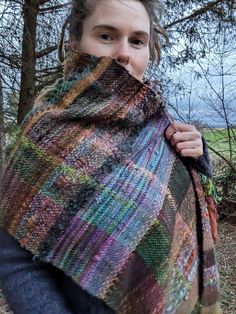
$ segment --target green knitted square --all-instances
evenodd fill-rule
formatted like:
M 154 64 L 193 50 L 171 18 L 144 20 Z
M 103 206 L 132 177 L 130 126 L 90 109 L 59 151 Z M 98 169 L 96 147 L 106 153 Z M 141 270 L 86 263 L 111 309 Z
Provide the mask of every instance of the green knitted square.
M 199 314 L 201 311 L 201 307 L 202 307 L 200 303 L 198 302 L 197 302 L 192 312 L 190 313 L 193 314 Z
M 16 164 L 13 163 L 12 167 L 14 171 L 20 179 L 22 181 L 29 182 L 32 186 L 36 179 L 41 177 L 47 175 L 47 170 L 51 169 L 58 164 L 52 159 L 52 157 L 48 155 L 39 147 L 33 143 L 30 142 L 27 138 L 23 138 L 21 146 L 16 153 Z M 42 171 L 43 168 L 46 171 Z
M 182 163 L 177 159 L 172 172 L 169 184 L 169 186 L 171 193 L 175 200 L 177 205 L 177 207 L 179 207 L 183 200 L 186 194 L 189 187 L 191 181 L 190 178 L 189 174 L 186 168 L 184 168 Z
M 166 274 L 160 271 L 162 269 L 161 265 L 164 264 L 169 255 L 170 249 L 170 241 L 168 232 L 164 224 L 162 224 L 159 220 L 159 224 L 155 224 L 155 226 L 151 229 L 149 233 L 136 249 L 138 253 L 144 262 L 153 272 L 155 276 L 158 281 L 163 280 Z

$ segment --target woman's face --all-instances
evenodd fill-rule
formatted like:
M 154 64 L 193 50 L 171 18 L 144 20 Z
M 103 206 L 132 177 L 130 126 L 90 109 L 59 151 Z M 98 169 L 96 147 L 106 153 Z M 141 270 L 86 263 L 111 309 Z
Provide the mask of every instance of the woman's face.
M 99 57 L 104 56 L 108 56 L 114 59 L 128 70 L 130 74 L 142 81 L 142 79 L 149 60 L 150 21 L 147 11 L 141 2 L 136 0 L 102 0 L 97 2 L 93 12 L 83 21 L 83 31 L 81 39 L 79 42 L 73 42 L 71 45 L 82 53 L 87 53 Z

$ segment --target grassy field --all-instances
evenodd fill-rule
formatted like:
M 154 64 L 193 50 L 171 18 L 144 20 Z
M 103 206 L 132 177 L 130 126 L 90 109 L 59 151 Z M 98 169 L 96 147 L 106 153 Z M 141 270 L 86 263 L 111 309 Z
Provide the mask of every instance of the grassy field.
M 204 139 L 205 138 L 209 146 L 211 147 L 219 153 L 223 155 L 229 159 L 230 155 L 229 151 L 230 151 L 229 147 L 228 133 L 227 129 L 211 128 L 207 128 L 203 130 Z M 229 133 L 231 138 L 232 152 L 232 158 L 236 160 L 236 128 L 232 128 Z M 213 159 L 218 159 L 219 157 L 220 156 L 216 155 L 213 151 L 211 154 Z

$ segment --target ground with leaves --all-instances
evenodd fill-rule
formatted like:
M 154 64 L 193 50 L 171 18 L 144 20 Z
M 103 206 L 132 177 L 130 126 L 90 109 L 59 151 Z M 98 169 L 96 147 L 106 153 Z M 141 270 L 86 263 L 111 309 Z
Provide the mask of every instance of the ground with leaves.
M 217 256 L 219 263 L 220 267 L 221 281 L 222 303 L 223 314 L 235 314 L 236 312 L 236 258 L 236 227 L 226 222 L 220 222 L 219 225 L 219 233 L 220 237 L 219 241 L 217 245 Z M 12 313 L 7 306 L 1 293 L 0 294 L 0 314 Z
M 236 251 L 236 226 L 225 222 L 219 223 L 219 231 L 220 239 L 217 245 L 217 256 L 220 267 L 221 282 L 222 304 L 223 314 L 235 314 L 236 312 Z

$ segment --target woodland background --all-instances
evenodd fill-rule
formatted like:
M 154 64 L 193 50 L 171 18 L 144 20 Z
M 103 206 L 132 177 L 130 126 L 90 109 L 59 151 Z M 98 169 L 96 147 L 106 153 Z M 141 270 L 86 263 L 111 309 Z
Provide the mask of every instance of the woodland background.
M 217 253 L 220 265 L 222 288 L 222 300 L 224 313 L 236 313 L 236 268 L 235 264 L 236 252 L 236 0 L 218 0 L 214 1 L 206 0 L 164 0 L 166 8 L 162 24 L 169 33 L 170 44 L 164 47 L 161 64 L 154 74 L 162 82 L 166 100 L 171 112 L 181 121 L 193 123 L 201 130 L 208 142 L 212 159 L 215 181 L 219 196 L 220 236 Z M 62 66 L 57 60 L 57 48 L 62 26 L 71 4 L 65 0 L 0 0 L 0 178 L 2 174 L 2 168 L 15 141 L 24 117 L 32 108 L 34 99 L 41 89 L 55 81 L 62 73 Z M 0 295 L 0 314 L 8 311 Z

